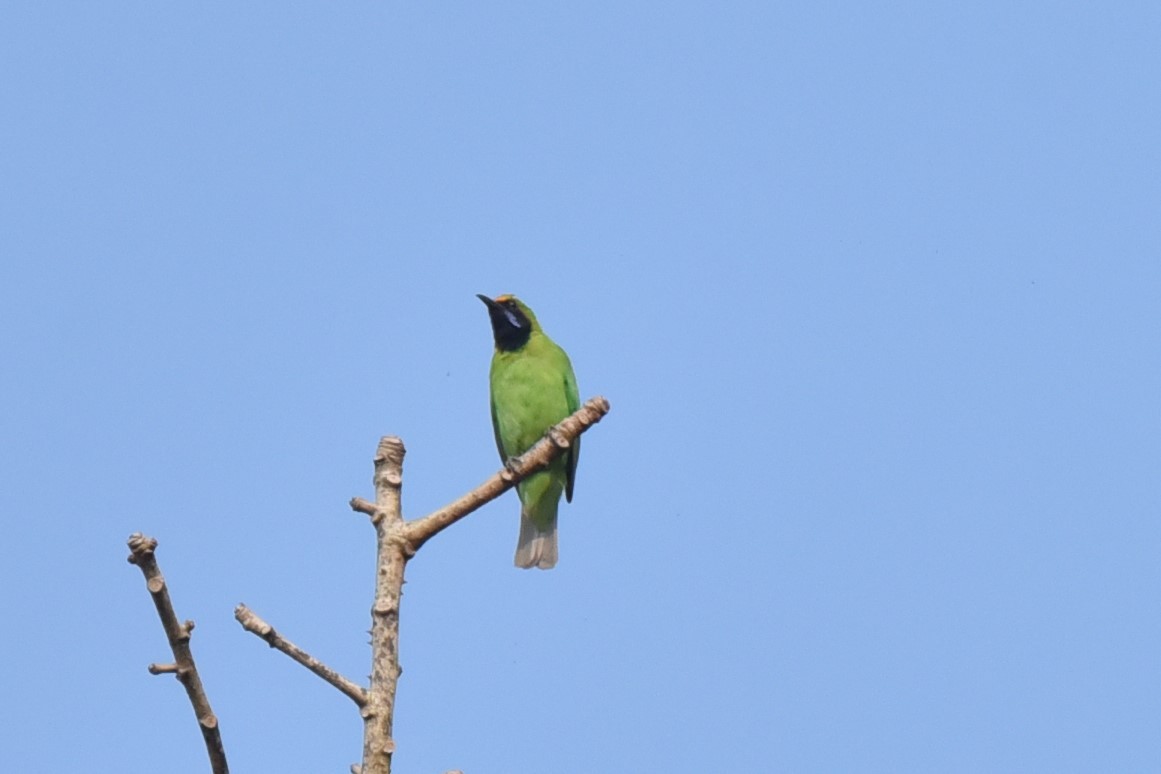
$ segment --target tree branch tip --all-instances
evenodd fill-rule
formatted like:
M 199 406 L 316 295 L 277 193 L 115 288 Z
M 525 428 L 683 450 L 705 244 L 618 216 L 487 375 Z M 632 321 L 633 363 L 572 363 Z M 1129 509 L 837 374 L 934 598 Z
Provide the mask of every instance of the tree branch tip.
M 586 406 L 590 407 L 601 412 L 602 414 L 610 411 L 611 407 L 609 402 L 604 396 L 595 396 L 586 402 Z
M 240 623 L 244 630 L 248 631 L 267 641 L 273 647 L 272 641 L 275 635 L 273 627 L 244 604 L 239 604 L 235 609 L 235 618 Z
M 177 674 L 179 671 L 179 666 L 175 663 L 170 663 L 162 664 L 152 663 L 148 665 L 147 670 L 151 675 L 172 674 Z
M 132 564 L 138 564 L 141 559 L 148 555 L 153 554 L 159 542 L 154 538 L 146 536 L 142 533 L 136 532 L 130 535 L 127 541 L 131 553 L 127 561 Z
M 377 448 L 375 460 L 377 463 L 381 460 L 395 459 L 401 462 L 406 452 L 405 445 L 400 437 L 391 435 L 381 437 Z
M 348 502 L 352 510 L 358 512 L 374 517 L 379 510 L 376 505 L 361 497 L 354 497 Z

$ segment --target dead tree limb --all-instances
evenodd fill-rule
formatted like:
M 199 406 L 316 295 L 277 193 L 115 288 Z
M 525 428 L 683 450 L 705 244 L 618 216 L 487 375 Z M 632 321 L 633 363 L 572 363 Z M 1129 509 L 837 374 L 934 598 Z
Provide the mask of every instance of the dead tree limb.
M 269 624 L 245 605 L 240 603 L 235 610 L 235 617 L 244 629 L 265 640 L 271 647 L 281 652 L 308 669 L 349 697 L 360 707 L 365 706 L 367 699 L 366 691 L 362 687 L 345 677 L 282 636 Z
M 375 512 L 370 516 L 377 536 L 377 564 L 375 594 L 372 610 L 372 665 L 368 702 L 361 713 L 364 719 L 364 741 L 361 774 L 389 774 L 395 745 L 392 734 L 395 693 L 401 669 L 398 658 L 398 634 L 400 606 L 406 561 L 414 554 L 404 538 L 401 505 L 402 467 L 405 450 L 402 440 L 389 435 L 381 439 L 374 461 L 375 472 L 373 480 L 376 492 Z
M 172 663 L 148 665 L 151 675 L 173 673 L 184 686 L 197 718 L 207 749 L 213 774 L 228 774 L 228 766 L 217 720 L 204 689 L 191 652 L 190 641 L 194 623 L 191 619 L 180 624 L 170 599 L 166 582 L 156 561 L 155 550 L 158 544 L 157 540 L 136 532 L 127 540 L 131 553 L 127 560 L 141 569 L 170 645 L 174 659 Z
M 545 467 L 562 452 L 570 447 L 573 440 L 603 417 L 609 410 L 609 402 L 600 396 L 589 400 L 575 413 L 563 420 L 520 457 L 509 461 L 509 465 L 457 500 L 423 517 L 406 523 L 404 527 L 408 544 L 413 552 L 436 534 L 507 491 L 529 475 Z

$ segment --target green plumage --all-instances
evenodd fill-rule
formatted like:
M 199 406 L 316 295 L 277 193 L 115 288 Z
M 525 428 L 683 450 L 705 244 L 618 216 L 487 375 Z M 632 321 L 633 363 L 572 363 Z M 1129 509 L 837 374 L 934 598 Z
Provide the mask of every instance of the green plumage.
M 579 395 L 573 370 L 567 354 L 543 333 L 532 311 L 518 299 L 503 295 L 494 300 L 479 296 L 488 306 L 496 347 L 490 371 L 491 413 L 497 446 L 502 460 L 520 455 L 542 438 L 549 429 L 579 408 Z M 553 461 L 548 468 L 522 481 L 517 488 L 522 507 L 520 536 L 515 559 L 516 566 L 549 569 L 557 562 L 557 509 L 562 492 L 571 502 L 579 449 L 578 438 L 568 450 Z

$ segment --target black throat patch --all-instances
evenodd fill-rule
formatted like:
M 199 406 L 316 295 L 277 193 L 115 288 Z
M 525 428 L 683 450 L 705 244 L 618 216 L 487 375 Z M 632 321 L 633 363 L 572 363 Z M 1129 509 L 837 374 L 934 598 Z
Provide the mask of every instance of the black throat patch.
M 510 299 L 504 301 L 487 304 L 496 347 L 502 351 L 515 351 L 524 346 L 529 340 L 532 330 L 532 323 L 516 303 Z

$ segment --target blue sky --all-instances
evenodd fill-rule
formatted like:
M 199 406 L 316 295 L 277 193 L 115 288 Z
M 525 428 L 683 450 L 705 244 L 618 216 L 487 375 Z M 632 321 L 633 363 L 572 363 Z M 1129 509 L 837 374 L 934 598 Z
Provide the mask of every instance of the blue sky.
M 194 647 L 235 771 L 342 772 L 360 754 L 361 722 L 351 702 L 239 628 L 231 611 L 242 600 L 302 646 L 356 680 L 366 675 L 374 533 L 346 500 L 370 494 L 371 456 L 382 433 L 407 442 L 404 513 L 415 519 L 480 482 L 498 466 L 487 414 L 488 320 L 475 294 L 518 293 L 573 359 L 583 396 L 607 395 L 612 414 L 586 437 L 573 503 L 562 510 L 560 566 L 549 573 L 513 569 L 518 505 L 510 494 L 430 542 L 410 565 L 402 615 L 397 770 L 572 774 L 600 771 L 1141 772 L 1161 769 L 1159 619 L 1161 180 L 1161 11 L 1152 3 L 795 4 L 600 3 L 75 5 L 10 4 L 0 36 L 0 458 L 4 767 L 14 771 L 207 772 L 201 741 L 180 686 L 144 671 L 168 649 L 124 538 L 137 529 L 155 536 L 180 617 L 197 620 Z

